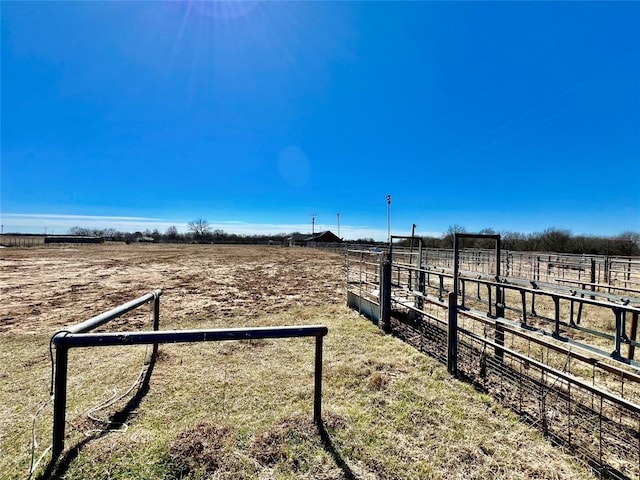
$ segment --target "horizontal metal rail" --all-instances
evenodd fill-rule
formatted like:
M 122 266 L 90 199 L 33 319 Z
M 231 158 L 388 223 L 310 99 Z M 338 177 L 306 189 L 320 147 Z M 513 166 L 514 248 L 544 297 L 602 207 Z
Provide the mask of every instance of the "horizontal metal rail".
M 559 339 L 561 335 L 561 327 L 611 340 L 613 344 L 613 349 L 609 356 L 623 363 L 639 368 L 640 364 L 632 358 L 622 358 L 621 345 L 627 345 L 634 348 L 639 344 L 632 331 L 631 338 L 627 338 L 624 328 L 624 322 L 623 318 L 625 314 L 637 317 L 640 313 L 640 307 L 623 298 L 615 297 L 619 302 L 606 301 L 589 297 L 592 291 L 583 291 L 579 297 L 577 291 L 560 291 L 542 288 L 537 282 L 528 282 L 521 280 L 514 284 L 509 283 L 506 279 L 500 278 L 496 280 L 495 276 L 485 275 L 473 275 L 458 276 L 463 285 L 461 294 L 462 300 L 461 309 L 466 309 L 465 300 L 465 283 L 471 283 L 485 286 L 489 294 L 488 302 L 489 306 L 488 314 L 495 317 L 491 295 L 492 290 L 502 293 L 500 302 L 496 297 L 495 303 L 496 313 L 498 308 L 502 308 L 502 318 L 505 309 L 523 314 L 521 324 L 527 326 L 527 316 L 525 310 L 506 306 L 506 300 L 505 291 L 519 292 L 524 306 L 524 296 L 528 294 L 532 300 L 532 307 L 529 317 L 553 324 L 553 331 L 548 333 Z M 581 309 L 584 304 L 611 311 L 615 317 L 615 330 L 613 334 L 579 326 L 580 320 L 567 322 L 561 320 L 559 316 L 559 304 L 560 300 L 578 305 Z M 438 289 L 438 297 L 442 300 L 442 295 L 445 290 L 443 280 L 446 278 L 453 282 L 454 274 L 447 272 L 435 272 L 431 270 L 408 266 L 392 265 L 398 274 L 398 282 L 394 282 L 395 289 L 418 298 L 409 284 L 401 282 L 400 271 L 413 272 L 420 274 L 439 276 L 439 286 L 434 287 L 427 282 L 424 286 L 426 294 L 426 287 Z M 536 314 L 533 303 L 536 296 L 545 296 L 553 299 L 556 312 L 556 318 L 549 318 Z M 566 339 L 570 343 L 592 351 L 598 350 L 582 342 L 578 342 Z
M 499 279 L 501 286 L 519 286 L 532 289 L 539 293 L 543 293 L 548 292 L 549 294 L 562 293 L 574 296 L 578 294 L 593 297 L 600 297 L 609 301 L 621 303 L 625 305 L 632 304 L 640 305 L 640 300 L 632 297 L 624 297 L 614 294 L 585 289 L 579 289 L 536 280 L 528 280 L 516 277 L 500 276 Z M 394 268 L 402 267 L 417 272 L 422 272 L 432 275 L 442 275 L 446 278 L 453 279 L 453 269 L 444 267 L 427 265 L 420 268 L 394 263 Z M 468 270 L 459 270 L 459 278 L 463 280 L 485 280 L 489 282 L 496 282 L 496 276 Z M 575 283 L 587 285 L 593 285 L 605 288 L 612 287 L 608 285 L 580 281 Z M 570 280 L 556 279 L 557 282 L 568 282 Z M 633 290 L 625 289 L 619 289 L 633 292 Z
M 64 449 L 68 354 L 70 348 L 138 345 L 149 344 L 199 342 L 307 337 L 316 337 L 314 393 L 314 420 L 318 424 L 321 420 L 322 356 L 323 338 L 328 332 L 328 327 L 321 325 L 303 326 L 263 327 L 247 328 L 184 330 L 102 333 L 68 333 L 72 330 L 57 333 L 52 339 L 56 349 L 55 394 L 54 403 L 53 458 L 57 457 Z M 111 311 L 123 311 L 120 307 Z
M 583 382 L 569 374 L 563 372 L 543 363 L 539 362 L 532 358 L 510 349 L 503 345 L 498 344 L 461 327 L 458 327 L 458 332 L 494 348 L 506 352 L 513 357 L 536 367 L 570 383 L 579 384 L 581 388 L 586 390 L 608 400 L 612 403 L 617 405 L 636 414 L 640 413 L 640 406 L 612 394 L 607 391 Z
M 595 366 L 609 373 L 631 380 L 636 383 L 640 384 L 640 374 L 638 374 L 624 370 L 614 365 L 606 363 L 602 360 L 612 360 L 600 351 L 594 351 L 590 349 L 586 349 L 581 345 L 570 344 L 603 358 L 597 358 L 564 346 L 553 343 L 547 339 L 548 336 L 542 333 L 539 335 L 532 335 L 533 331 L 529 329 L 523 329 L 512 322 L 507 320 L 501 320 L 488 318 L 483 316 L 478 312 L 459 310 L 459 314 L 493 327 L 499 322 L 504 331 L 525 340 L 529 341 L 567 356 L 569 356 L 589 365 Z
M 52 341 L 57 346 L 69 348 L 132 345 L 139 345 L 159 343 L 185 343 L 232 340 L 247 340 L 304 337 L 325 336 L 328 331 L 327 326 L 317 325 L 308 326 L 259 327 L 249 328 L 207 329 L 154 331 L 71 334 L 64 332 L 57 334 Z
M 152 301 L 160 296 L 162 292 L 161 290 L 155 290 L 138 298 L 89 319 L 74 326 L 66 328 L 65 331 L 71 333 L 82 333 L 90 331 L 110 321 L 123 315 L 136 308 Z
M 459 371 L 464 377 L 485 389 L 558 441 L 563 442 L 584 458 L 600 473 L 611 474 L 611 478 L 636 478 L 640 471 L 638 433 L 640 426 L 639 386 L 640 380 L 640 362 L 634 361 L 634 349 L 640 346 L 637 337 L 640 300 L 625 293 L 607 293 L 608 286 L 599 282 L 601 265 L 575 257 L 568 259 L 550 256 L 538 261 L 536 275 L 529 278 L 514 276 L 518 271 L 509 264 L 509 255 L 502 257 L 501 267 L 494 263 L 500 255 L 477 252 L 477 270 L 473 270 L 476 258 L 464 254 L 437 265 L 429 264 L 428 251 L 423 251 L 422 263 L 410 261 L 412 253 L 394 247 L 388 270 L 380 268 L 379 289 L 369 292 L 354 289 L 347 303 L 355 309 L 363 295 L 378 294 L 380 309 L 378 324 L 381 329 L 391 322 L 390 331 L 417 348 L 447 363 L 447 369 L 455 375 Z M 592 313 L 597 307 L 615 316 L 615 333 L 606 325 L 590 325 Z M 614 342 L 613 354 L 604 341 L 593 343 L 583 336 L 574 337 L 571 333 L 597 335 Z M 553 302 L 542 302 L 542 314 L 547 307 L 556 314 L 545 317 L 536 312 L 536 299 L 545 297 Z M 352 271 L 363 270 L 355 256 L 348 259 Z M 628 345 L 628 359 L 621 357 L 621 348 Z M 393 306 L 387 311 L 382 308 L 385 298 Z M 453 264 L 466 266 L 454 274 Z M 581 326 L 582 305 L 588 307 Z M 577 276 L 577 282 L 567 281 L 570 285 L 557 285 Z M 499 275 L 502 267 L 508 276 Z M 458 327 L 458 314 L 463 322 Z M 627 275 L 621 282 L 630 282 Z M 536 271 L 531 264 L 528 272 Z

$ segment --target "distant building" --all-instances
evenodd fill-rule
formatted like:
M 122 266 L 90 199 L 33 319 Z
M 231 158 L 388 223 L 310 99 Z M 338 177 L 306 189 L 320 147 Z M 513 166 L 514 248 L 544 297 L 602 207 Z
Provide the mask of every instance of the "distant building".
M 307 234 L 294 233 L 286 239 L 286 245 L 290 247 L 297 246 L 306 246 L 306 239 L 310 236 Z
M 147 236 L 140 236 L 142 237 L 137 237 L 135 240 L 135 242 L 140 243 L 152 243 L 156 241 L 153 237 Z
M 341 243 L 342 241 L 338 236 L 331 232 L 332 231 L 327 230 L 322 232 L 316 233 L 315 235 L 311 236 L 306 239 L 307 244 L 312 243 Z
M 342 241 L 339 237 L 327 229 L 327 231 L 316 233 L 314 235 L 295 233 L 287 238 L 287 246 L 314 246 L 319 243 L 325 244 L 326 243 L 341 243 Z
M 56 235 L 54 236 L 47 236 L 43 239 L 45 244 L 59 244 L 63 243 L 78 244 L 95 244 L 104 243 L 104 238 L 102 237 L 87 236 L 67 235 Z
M 70 235 L 53 235 L 33 234 L 11 233 L 0 234 L 0 245 L 10 247 L 34 247 L 52 244 L 95 244 L 105 242 L 103 237 L 82 236 Z

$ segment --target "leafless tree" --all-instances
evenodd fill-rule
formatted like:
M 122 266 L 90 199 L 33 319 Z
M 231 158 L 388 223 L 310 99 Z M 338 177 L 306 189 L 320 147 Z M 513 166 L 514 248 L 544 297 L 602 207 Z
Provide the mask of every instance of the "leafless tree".
M 188 223 L 189 230 L 194 236 L 197 241 L 201 241 L 207 238 L 211 233 L 211 229 L 209 224 L 205 219 L 199 218 L 195 220 Z

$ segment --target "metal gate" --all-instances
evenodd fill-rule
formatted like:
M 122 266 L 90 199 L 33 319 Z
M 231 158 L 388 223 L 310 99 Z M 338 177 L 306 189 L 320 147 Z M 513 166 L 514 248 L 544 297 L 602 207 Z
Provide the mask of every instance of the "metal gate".
M 447 364 L 450 372 L 492 395 L 519 415 L 522 420 L 539 429 L 554 442 L 587 461 L 599 475 L 610 478 L 640 478 L 640 368 L 635 356 L 639 300 L 624 295 L 624 290 L 611 293 L 597 289 L 568 287 L 560 282 L 550 282 L 502 276 L 494 260 L 505 256 L 497 249 L 493 255 L 494 266 L 484 265 L 480 272 L 469 270 L 470 264 L 459 260 L 469 253 L 460 248 L 457 256 L 453 251 L 451 267 L 429 264 L 430 255 L 419 247 L 400 248 L 392 243 L 387 251 L 358 248 L 346 251 L 345 262 L 348 305 L 423 352 Z M 604 319 L 602 324 L 594 322 L 593 318 Z

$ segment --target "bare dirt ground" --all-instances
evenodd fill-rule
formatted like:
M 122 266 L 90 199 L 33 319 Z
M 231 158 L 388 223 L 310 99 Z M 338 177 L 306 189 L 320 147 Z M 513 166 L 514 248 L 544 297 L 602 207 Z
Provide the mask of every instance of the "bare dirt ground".
M 444 367 L 371 325 L 345 306 L 343 256 L 313 249 L 192 245 L 101 245 L 0 250 L 0 478 L 25 478 L 33 459 L 50 444 L 51 405 L 33 422 L 34 414 L 47 399 L 50 379 L 49 338 L 55 331 L 82 321 L 157 288 L 161 288 L 161 329 L 180 328 L 326 323 L 331 333 L 325 342 L 323 412 L 335 445 L 328 446 L 307 431 L 312 392 L 313 351 L 307 342 L 232 343 L 227 345 L 163 345 L 143 406 L 131 410 L 126 433 L 94 435 L 104 422 L 88 421 L 88 414 L 117 391 L 125 392 L 147 355 L 144 347 L 114 347 L 76 352 L 70 365 L 66 443 L 70 460 L 51 476 L 35 477 L 76 479 L 179 478 L 186 460 L 204 471 L 188 478 L 360 478 L 364 479 L 427 478 L 593 478 L 590 472 L 557 450 L 472 388 L 448 377 Z M 190 447 L 202 430 L 220 441 L 224 459 L 203 466 Z M 149 328 L 149 310 L 143 307 L 108 329 Z M 126 402 L 126 398 L 97 415 L 105 420 Z M 205 418 L 212 426 L 196 427 Z M 32 443 L 32 422 L 38 442 Z M 181 440 L 190 449 L 183 455 Z
M 162 289 L 161 308 L 161 328 L 235 327 L 259 322 L 258 317 L 299 307 L 311 307 L 343 303 L 342 256 L 332 253 L 299 248 L 199 245 L 140 245 L 109 244 L 67 247 L 0 248 L 0 408 L 0 458 L 0 479 L 4 470 L 10 472 L 25 461 L 30 418 L 45 398 L 50 376 L 49 339 L 57 330 L 76 324 L 156 289 Z M 150 308 L 144 306 L 103 327 L 109 331 L 150 329 Z M 41 418 L 39 429 L 47 429 L 49 418 Z M 118 351 L 120 362 L 134 354 Z
M 77 323 L 157 288 L 163 289 L 162 308 L 162 325 L 178 324 L 185 319 L 205 318 L 224 325 L 224 317 L 254 317 L 259 314 L 275 312 L 293 306 L 310 306 L 343 301 L 342 256 L 329 254 L 318 255 L 317 251 L 297 248 L 181 245 L 100 245 L 62 248 L 1 249 L 0 257 L 0 333 L 42 333 Z

